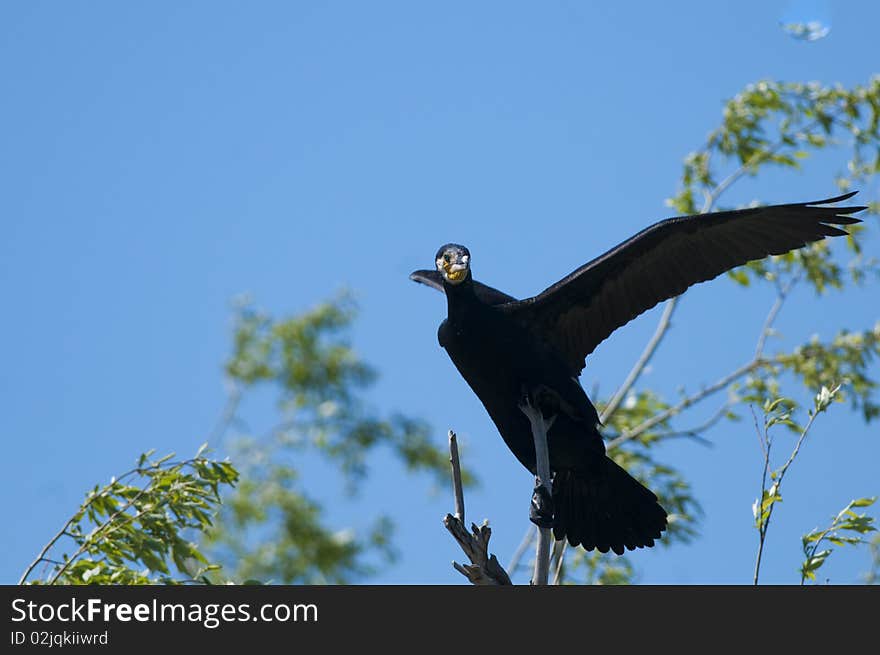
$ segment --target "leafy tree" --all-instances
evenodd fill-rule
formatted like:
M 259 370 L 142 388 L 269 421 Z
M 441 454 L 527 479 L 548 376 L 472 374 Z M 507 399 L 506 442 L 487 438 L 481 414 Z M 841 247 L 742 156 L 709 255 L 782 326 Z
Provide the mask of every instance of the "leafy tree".
M 827 342 L 815 337 L 806 343 L 768 354 L 767 341 L 793 287 L 809 286 L 816 295 L 876 282 L 880 270 L 877 260 L 862 252 L 865 224 L 852 226 L 842 254 L 828 240 L 785 254 L 750 263 L 730 272 L 727 277 L 740 286 L 771 285 L 777 296 L 757 334 L 756 349 L 744 364 L 711 383 L 672 402 L 650 388 L 637 388 L 642 374 L 671 328 L 671 317 L 687 293 L 667 302 L 655 331 L 621 387 L 599 406 L 611 456 L 655 490 L 670 514 L 669 532 L 661 542 L 666 547 L 691 539 L 697 531 L 701 507 L 681 471 L 657 461 L 653 447 L 666 439 L 685 436 L 699 442 L 708 429 L 719 422 L 741 420 L 736 408 L 745 405 L 761 407 L 768 413 L 764 431 L 779 422 L 805 437 L 816 416 L 832 402 L 846 402 L 870 424 L 880 415 L 876 394 L 878 383 L 873 365 L 880 350 L 880 320 L 873 326 L 843 327 Z M 667 203 L 679 213 L 690 214 L 730 208 L 718 205 L 724 195 L 735 183 L 771 168 L 798 170 L 815 151 L 848 149 L 844 169 L 834 180 L 842 192 L 880 173 L 880 75 L 850 89 L 811 83 L 760 82 L 751 84 L 725 104 L 721 126 L 709 134 L 704 146 L 685 157 L 680 190 Z M 556 556 L 557 581 L 621 582 L 634 580 L 634 567 L 624 558 L 582 552 L 567 553 L 563 548 Z M 814 531 L 804 536 L 804 579 L 809 579 L 831 551 L 816 551 L 821 541 L 834 545 L 864 543 L 863 538 L 839 536 L 846 530 L 873 530 L 869 516 L 852 514 L 852 507 L 868 507 L 870 499 L 859 498 L 846 507 L 826 531 Z M 782 476 L 791 460 L 776 475 L 757 503 L 756 522 L 762 547 Z M 711 418 L 694 427 L 680 427 L 693 408 L 707 399 L 726 396 Z M 790 395 L 818 396 L 804 428 L 794 422 L 801 406 Z M 880 205 L 873 201 L 865 214 L 878 214 Z M 783 395 L 788 387 L 801 391 Z M 759 557 L 754 578 L 758 582 Z
M 389 516 L 377 516 L 367 534 L 359 535 L 329 525 L 322 513 L 323 505 L 303 488 L 299 474 L 299 460 L 311 451 L 335 465 L 348 492 L 353 494 L 369 475 L 368 454 L 381 446 L 387 447 L 412 471 L 426 471 L 444 483 L 448 476 L 448 456 L 433 444 L 426 422 L 398 413 L 382 416 L 364 402 L 362 395 L 374 382 L 378 373 L 357 356 L 346 335 L 355 315 L 355 306 L 349 294 L 343 294 L 299 316 L 277 320 L 245 303 L 239 306 L 234 330 L 233 351 L 225 369 L 233 389 L 220 433 L 230 426 L 247 426 L 240 415 L 243 395 L 265 385 L 276 395 L 277 423 L 263 435 L 256 436 L 245 429 L 227 442 L 242 472 L 242 482 L 227 496 L 218 521 L 203 541 L 206 549 L 224 563 L 224 575 L 236 580 L 256 579 L 284 583 L 347 583 L 373 573 L 379 563 L 394 561 L 393 524 Z
M 152 452 L 142 454 L 134 468 L 102 486 L 95 486 L 75 513 L 46 545 L 22 575 L 19 583 L 70 584 L 173 584 L 205 581 L 207 573 L 220 567 L 210 563 L 196 543 L 186 538 L 189 533 L 207 531 L 219 505 L 221 488 L 234 485 L 239 475 L 230 462 L 207 458 L 204 445 L 192 459 L 173 461 L 173 454 L 154 459 Z

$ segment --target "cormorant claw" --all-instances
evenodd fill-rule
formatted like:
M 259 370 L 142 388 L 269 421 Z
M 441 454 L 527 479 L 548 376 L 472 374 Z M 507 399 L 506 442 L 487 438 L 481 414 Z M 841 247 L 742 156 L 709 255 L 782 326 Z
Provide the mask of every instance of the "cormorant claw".
M 553 518 L 554 510 L 552 496 L 549 490 L 540 484 L 535 487 L 531 500 L 529 515 L 529 520 L 540 528 L 548 529 L 553 527 Z

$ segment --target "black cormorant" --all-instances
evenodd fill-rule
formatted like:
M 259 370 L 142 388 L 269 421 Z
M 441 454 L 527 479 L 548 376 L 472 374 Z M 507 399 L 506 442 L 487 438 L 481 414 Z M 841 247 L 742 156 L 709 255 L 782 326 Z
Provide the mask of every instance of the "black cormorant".
M 850 198 L 855 192 L 821 201 L 760 207 L 673 218 L 658 222 L 581 267 L 534 297 L 520 300 L 473 280 L 469 250 L 458 244 L 443 245 L 436 254 L 435 269 L 412 272 L 411 279 L 446 292 L 448 315 L 439 328 L 438 339 L 463 377 L 482 402 L 510 450 L 529 471 L 536 473 L 534 443 L 529 421 L 520 409 L 525 398 L 551 423 L 547 436 L 552 478 L 552 525 L 555 538 L 603 552 L 651 546 L 667 527 L 667 515 L 654 494 L 606 456 L 597 411 L 578 382 L 586 358 L 610 333 L 660 302 L 681 294 L 689 287 L 752 260 L 781 254 L 827 237 L 848 234 L 835 226 L 860 222 L 848 215 L 865 207 L 829 207 L 825 205 Z

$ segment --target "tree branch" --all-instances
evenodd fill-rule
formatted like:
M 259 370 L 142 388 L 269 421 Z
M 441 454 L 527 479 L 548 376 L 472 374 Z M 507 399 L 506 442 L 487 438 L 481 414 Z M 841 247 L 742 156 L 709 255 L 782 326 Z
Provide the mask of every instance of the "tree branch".
M 240 404 L 242 396 L 241 389 L 236 383 L 232 382 L 228 397 L 220 416 L 211 432 L 209 433 L 208 442 L 221 441 L 230 425 L 235 421 L 236 413 Z
M 754 356 L 752 360 L 723 377 L 708 387 L 682 400 L 678 404 L 663 411 L 644 421 L 635 427 L 609 442 L 607 446 L 609 450 L 637 437 L 654 426 L 677 414 L 698 402 L 724 388 L 737 379 L 765 365 L 767 361 L 763 356 L 766 340 L 791 290 L 799 282 L 800 276 L 796 275 L 783 286 L 779 286 L 777 296 L 768 313 L 762 326 L 758 339 Z M 677 432 L 672 434 L 681 434 Z
M 449 430 L 448 435 L 450 454 L 450 461 L 452 472 L 455 509 L 455 516 L 459 521 L 463 523 L 465 519 L 465 510 L 463 489 L 458 447 L 457 442 L 457 437 L 454 431 Z
M 656 328 L 651 338 L 623 382 L 612 397 L 600 416 L 600 422 L 605 423 L 613 415 L 629 391 L 639 378 L 650 361 L 671 325 L 671 318 L 677 306 L 681 296 L 676 296 L 667 301 Z M 706 198 L 700 213 L 707 213 L 712 210 L 716 201 L 726 188 L 745 172 L 745 167 L 734 176 L 731 176 L 720 184 L 710 193 L 706 194 Z
M 563 538 L 559 543 L 557 558 L 553 581 L 553 585 L 558 585 L 562 584 L 563 574 L 564 570 L 565 556 L 566 556 L 568 543 Z
M 511 558 L 507 566 L 507 570 L 511 575 L 515 575 L 518 568 L 523 557 L 534 541 L 536 536 L 536 525 L 530 524 L 520 543 Z
M 797 274 L 784 285 L 778 287 L 777 297 L 770 309 L 762 327 L 757 343 L 754 357 L 757 359 L 762 358 L 767 338 L 772 331 L 772 327 L 788 296 L 791 290 L 798 282 L 801 274 Z
M 763 509 L 762 507 L 764 492 L 767 488 L 766 483 L 767 477 L 769 473 L 771 443 L 765 430 L 764 436 L 760 431 L 754 409 L 750 408 L 752 412 L 755 428 L 758 434 L 762 449 L 763 459 L 764 457 L 762 475 L 761 496 L 758 501 L 757 514 L 759 534 L 759 544 L 753 577 L 753 584 L 758 585 L 759 574 L 766 534 L 766 529 L 769 524 L 769 514 L 767 523 L 761 519 Z
M 637 437 L 654 426 L 675 415 L 720 390 L 739 378 L 753 371 L 766 363 L 764 359 L 757 359 L 749 362 L 723 377 L 708 387 L 684 399 L 677 404 L 653 416 L 609 442 L 607 446 L 609 450 Z
M 671 317 L 676 308 L 679 296 L 671 299 L 665 304 L 664 309 L 654 333 L 625 379 L 600 415 L 600 420 L 603 424 L 613 415 L 629 391 L 638 379 L 649 362 L 670 326 Z
M 548 497 L 552 497 L 549 457 L 547 442 L 547 431 L 552 423 L 552 418 L 548 425 L 539 409 L 527 401 L 520 405 L 520 409 L 526 416 L 530 423 L 534 441 L 536 458 L 536 493 L 541 486 L 546 492 Z M 537 585 L 547 585 L 549 578 L 550 552 L 553 539 L 551 529 L 539 527 L 536 549 L 536 558 L 532 584 Z
M 727 400 L 706 420 L 702 423 L 692 428 L 681 430 L 670 430 L 666 432 L 657 433 L 654 437 L 658 440 L 682 437 L 691 439 L 702 445 L 709 447 L 713 446 L 711 441 L 701 436 L 701 434 L 716 424 L 725 417 L 727 412 L 733 403 L 731 400 Z
M 780 468 L 769 475 L 774 481 L 768 494 L 766 484 L 770 464 L 769 460 L 772 441 L 769 435 L 769 429 L 770 425 L 765 417 L 764 437 L 761 442 L 767 444 L 764 453 L 764 464 L 761 495 L 757 501 L 756 518 L 758 522 L 759 534 L 759 546 L 753 578 L 754 585 L 758 585 L 758 580 L 764 543 L 769 525 L 776 502 L 775 498 L 779 493 L 784 476 L 796 458 L 816 418 L 825 409 L 817 404 L 816 408 L 810 413 L 808 421 L 801 431 L 798 439 L 788 459 Z M 764 518 L 764 508 L 765 494 L 770 503 Z M 839 386 L 830 391 L 831 397 L 838 390 Z
M 461 472 L 456 434 L 451 430 L 449 432 L 450 460 L 452 472 L 456 515 L 448 514 L 443 518 L 443 524 L 457 542 L 470 561 L 471 565 L 461 565 L 453 560 L 453 567 L 475 585 L 512 585 L 509 575 L 500 564 L 494 554 L 489 555 L 489 542 L 491 535 L 491 529 L 485 521 L 481 527 L 471 523 L 471 533 L 464 526 L 464 499 L 462 487 Z
M 61 529 L 57 532 L 43 548 L 34 560 L 23 573 L 18 583 L 19 585 L 23 585 L 33 570 L 42 562 L 48 561 L 45 556 L 54 545 L 64 536 L 75 538 L 67 529 L 76 521 L 79 516 L 84 515 L 86 511 L 98 498 L 102 497 L 110 491 L 114 484 L 120 483 L 124 480 L 136 474 L 140 474 L 143 469 L 139 467 L 128 471 L 113 480 L 87 499 L 69 519 L 65 523 Z

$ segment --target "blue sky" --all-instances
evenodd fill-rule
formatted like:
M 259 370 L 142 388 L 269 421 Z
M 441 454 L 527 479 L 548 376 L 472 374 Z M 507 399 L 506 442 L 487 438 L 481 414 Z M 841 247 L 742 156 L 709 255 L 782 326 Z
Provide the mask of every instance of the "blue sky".
M 436 343 L 436 328 L 446 312 L 443 297 L 406 279 L 411 270 L 430 266 L 438 245 L 453 240 L 470 246 L 476 277 L 517 296 L 531 295 L 655 220 L 670 215 L 663 201 L 675 192 L 682 159 L 719 122 L 722 102 L 758 78 L 857 85 L 878 71 L 876 36 L 880 5 L 864 0 L 842 4 L 763 2 L 588 3 L 572 1 L 546 3 L 277 2 L 3 3 L 0 7 L 0 78 L 3 82 L 0 215 L 0 286 L 6 308 L 0 323 L 2 457 L 0 484 L 7 511 L 0 581 L 11 583 L 94 485 L 127 468 L 146 448 L 189 454 L 206 438 L 224 404 L 222 363 L 229 349 L 231 300 L 242 292 L 278 316 L 304 310 L 348 286 L 363 308 L 353 334 L 356 348 L 383 375 L 369 400 L 384 412 L 399 409 L 429 419 L 441 444 L 448 426 L 459 431 L 466 459 L 484 483 L 466 497 L 471 519 L 491 518 L 494 550 L 506 562 L 524 532 L 531 481 L 505 448 L 484 411 Z M 742 424 L 709 432 L 714 449 L 676 441 L 661 454 L 690 478 L 706 512 L 701 537 L 691 545 L 637 552 L 633 558 L 644 583 L 749 583 L 757 541 L 750 508 L 760 484 L 761 456 L 753 430 Z M 797 582 L 801 534 L 826 521 L 852 498 L 878 494 L 879 434 L 841 408 L 821 419 L 793 469 L 765 551 L 765 582 Z M 306 481 L 339 527 L 363 528 L 377 507 L 398 521 L 400 561 L 371 580 L 380 583 L 460 583 L 449 562 L 461 556 L 439 523 L 452 498 L 424 476 L 405 476 L 385 452 L 370 459 L 374 478 L 357 501 L 343 497 L 337 480 L 314 476 Z M 722 278 L 689 293 L 645 382 L 673 397 L 680 384 L 694 389 L 747 360 L 772 297 L 770 290 L 743 291 Z M 864 329 L 878 320 L 875 286 L 817 300 L 804 289 L 795 293 L 778 324 L 789 345 L 845 327 Z M 735 188 L 726 202 L 809 200 L 835 194 L 831 176 L 842 164 L 842 153 L 795 174 L 769 176 Z M 581 382 L 609 392 L 624 376 L 656 323 L 656 310 L 622 329 L 591 356 Z M 834 583 L 856 582 L 870 560 L 861 552 L 834 554 L 823 571 Z M 828 37 L 811 43 L 794 40 L 778 24 L 819 14 L 833 26 Z M 877 201 L 880 188 L 875 180 L 860 197 Z M 880 240 L 871 235 L 868 250 L 880 253 Z

